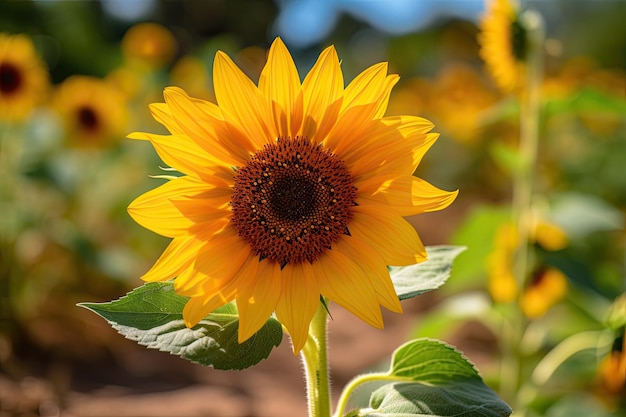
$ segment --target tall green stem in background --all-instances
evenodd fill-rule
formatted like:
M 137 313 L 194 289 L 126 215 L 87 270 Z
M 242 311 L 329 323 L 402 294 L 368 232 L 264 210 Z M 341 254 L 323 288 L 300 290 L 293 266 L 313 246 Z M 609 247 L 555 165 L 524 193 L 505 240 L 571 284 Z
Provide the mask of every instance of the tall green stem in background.
M 520 95 L 520 129 L 519 160 L 513 181 L 513 216 L 517 223 L 518 243 L 514 266 L 514 272 L 519 288 L 523 288 L 529 278 L 529 240 L 532 224 L 532 203 L 539 138 L 540 106 L 540 91 L 542 79 L 542 59 L 544 36 L 543 22 L 540 14 L 528 9 L 520 17 L 520 21 L 526 31 L 526 59 L 527 67 L 525 88 Z M 521 381 L 521 359 L 520 344 L 526 325 L 526 321 L 520 309 L 516 308 L 510 321 L 505 327 L 505 337 L 507 341 L 502 364 L 501 392 L 505 399 L 514 400 Z

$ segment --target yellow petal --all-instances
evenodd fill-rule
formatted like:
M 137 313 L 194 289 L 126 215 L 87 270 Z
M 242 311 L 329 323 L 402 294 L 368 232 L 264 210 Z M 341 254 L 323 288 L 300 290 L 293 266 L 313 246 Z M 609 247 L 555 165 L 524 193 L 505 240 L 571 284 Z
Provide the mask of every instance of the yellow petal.
M 458 194 L 458 190 L 450 192 L 442 190 L 417 177 L 408 175 L 404 175 L 389 179 L 387 176 L 379 177 L 374 177 L 367 180 L 355 183 L 359 191 L 359 195 L 363 198 L 372 199 L 388 205 L 397 213 L 403 216 L 407 216 L 440 210 L 449 206 L 455 199 Z
M 301 135 L 321 142 L 335 123 L 343 101 L 344 85 L 343 76 L 335 48 L 331 46 L 323 51 L 313 67 L 304 80 L 302 86 L 304 93 L 304 113 L 306 117 L 303 123 Z
M 377 296 L 378 302 L 387 309 L 394 312 L 401 313 L 402 309 L 400 301 L 394 288 L 391 279 L 387 266 L 379 253 L 366 244 L 351 236 L 343 236 L 336 244 L 336 250 L 340 252 L 350 259 L 354 260 L 364 271 Z
M 299 132 L 302 121 L 302 113 L 303 109 L 302 102 L 303 98 L 299 75 L 297 69 L 289 52 L 280 38 L 276 38 L 270 48 L 267 62 L 260 75 L 259 82 L 259 89 L 270 101 L 273 107 L 275 128 L 279 135 L 294 137 Z
M 167 128 L 169 132 L 175 135 L 181 135 L 185 134 L 184 130 L 180 127 L 172 115 L 171 110 L 166 103 L 153 103 L 148 106 L 152 115 L 155 120 Z
M 282 271 L 281 276 L 282 290 L 282 294 L 276 307 L 276 314 L 277 318 L 288 331 L 292 340 L 293 349 L 294 355 L 299 352 L 307 341 L 310 323 L 320 303 L 320 292 L 316 277 L 313 271 L 313 267 L 308 262 L 294 265 L 287 264 Z
M 365 178 L 386 173 L 396 175 L 401 173 L 406 174 L 412 174 L 425 153 L 438 137 L 434 134 L 426 134 L 434 127 L 431 122 L 423 118 L 410 116 L 398 116 L 371 122 L 368 126 L 367 133 L 353 146 L 347 148 L 341 154 L 341 158 L 349 165 L 351 170 L 356 177 Z
M 203 223 L 212 222 L 222 218 L 229 217 L 231 212 L 229 205 L 232 190 L 227 183 L 218 187 L 212 187 L 208 184 L 206 189 L 199 193 L 192 195 L 183 195 L 172 199 L 173 205 L 187 218 L 196 223 Z
M 218 166 L 222 166 L 222 162 L 214 158 L 185 135 L 159 135 L 139 132 L 135 132 L 128 135 L 127 137 L 132 139 L 149 140 L 164 163 L 182 173 L 199 178 L 208 178 L 212 177 L 215 171 L 214 167 Z
M 196 239 L 192 236 L 182 236 L 173 239 L 149 271 L 144 274 L 141 279 L 148 282 L 165 281 L 174 278 L 188 268 L 196 257 L 201 246 L 202 242 Z
M 196 257 L 191 271 L 187 271 L 176 279 L 175 284 L 176 292 L 182 295 L 193 297 L 214 292 L 231 282 L 237 273 L 244 266 L 251 255 L 249 245 L 239 237 L 232 226 L 226 228 L 212 239 L 204 243 Z
M 367 323 L 380 329 L 384 326 L 377 295 L 373 288 L 367 275 L 357 263 L 336 250 L 328 250 L 321 259 L 312 264 L 317 277 L 321 294 L 345 308 Z
M 198 270 L 218 279 L 224 278 L 229 279 L 237 273 L 245 263 L 251 252 L 250 245 L 239 236 L 235 227 L 231 225 L 226 227 L 223 231 L 212 240 L 206 243 L 201 250 L 194 266 Z
M 349 150 L 359 146 L 361 142 L 369 133 L 368 129 L 373 125 L 372 119 L 377 103 L 373 102 L 363 105 L 351 107 L 346 111 L 340 114 L 335 124 L 326 137 L 323 142 L 325 146 L 335 153 L 342 156 L 350 151 Z
M 172 199 L 179 198 L 185 195 L 195 195 L 207 189 L 207 185 L 200 181 L 191 177 L 180 177 L 169 181 L 162 185 L 141 195 L 130 204 L 128 208 L 128 212 L 133 219 L 142 226 L 164 236 L 171 237 L 177 237 L 187 234 L 187 229 L 194 224 L 191 220 L 182 215 L 176 206 L 172 203 Z
M 214 104 L 207 101 L 191 98 L 181 88 L 169 87 L 164 90 L 165 99 L 171 110 L 173 116 L 180 128 L 201 148 L 218 160 L 229 166 L 239 166 L 246 162 L 248 157 L 256 148 L 253 141 L 240 135 L 233 135 L 222 115 L 222 110 Z
M 235 291 L 231 289 L 227 292 L 222 292 L 213 294 L 210 296 L 191 297 L 188 301 L 183 309 L 183 319 L 187 328 L 192 328 L 209 314 L 218 308 L 228 303 L 234 299 Z
M 404 218 L 393 212 L 384 204 L 372 204 L 366 201 L 357 200 L 359 205 L 352 208 L 354 217 L 348 226 L 351 235 L 367 244 L 381 254 L 386 265 L 397 266 L 412 265 L 426 260 L 426 252 L 423 244 L 414 228 Z
M 377 101 L 379 102 L 374 115 L 374 118 L 378 119 L 383 117 L 387 109 L 391 91 L 400 78 L 397 74 L 393 74 L 386 77 L 384 86 L 383 87 L 380 96 Z
M 397 80 L 395 77 L 388 78 L 386 74 L 387 70 L 387 63 L 379 63 L 367 69 L 360 74 L 346 87 L 341 109 L 337 122 L 324 141 L 325 145 L 335 152 L 340 154 L 345 153 L 349 149 L 359 145 L 362 140 L 368 136 L 369 132 L 367 128 L 371 126 L 372 120 L 377 120 L 378 114 L 386 109 L 384 101 L 388 100 L 390 91 Z
M 238 341 L 241 343 L 248 339 L 262 327 L 266 322 L 271 314 L 275 309 L 282 292 L 281 271 L 280 266 L 276 263 L 272 263 L 265 260 L 259 262 L 257 257 L 256 261 L 257 265 L 256 274 L 252 265 L 242 271 L 242 284 L 238 292 L 236 299 L 240 317 Z
M 378 102 L 385 88 L 387 81 L 387 72 L 388 64 L 385 62 L 381 62 L 370 67 L 362 72 L 354 78 L 352 82 L 346 87 L 343 101 L 342 112 L 352 107 L 364 105 L 374 102 Z M 371 114 L 372 118 L 375 113 L 376 106 Z
M 218 51 L 215 58 L 213 67 L 215 95 L 218 103 L 223 113 L 225 120 L 230 120 L 255 145 L 254 149 L 259 149 L 265 144 L 275 139 L 279 134 L 273 126 L 269 126 L 267 122 L 272 120 L 268 101 L 261 93 L 254 84 L 234 63 L 224 52 Z

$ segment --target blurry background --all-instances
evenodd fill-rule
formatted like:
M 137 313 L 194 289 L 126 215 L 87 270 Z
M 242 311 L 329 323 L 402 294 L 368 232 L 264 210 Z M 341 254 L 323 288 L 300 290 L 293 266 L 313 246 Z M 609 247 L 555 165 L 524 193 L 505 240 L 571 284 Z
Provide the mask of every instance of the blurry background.
M 130 132 L 163 130 L 149 115 L 147 104 L 162 101 L 162 89 L 170 84 L 184 88 L 190 95 L 212 101 L 211 66 L 216 50 L 224 50 L 256 82 L 272 39 L 280 35 L 290 49 L 303 77 L 325 45 L 336 45 L 346 82 L 373 63 L 384 61 L 402 78 L 392 93 L 388 114 L 416 114 L 432 120 L 441 136 L 416 173 L 444 190 L 460 189 L 460 196 L 450 209 L 410 219 L 427 245 L 451 243 L 469 247 L 459 258 L 446 287 L 405 303 L 405 315 L 387 315 L 385 332 L 370 328 L 337 307 L 332 309 L 330 356 L 336 391 L 357 372 L 376 366 L 398 345 L 413 336 L 437 337 L 459 346 L 478 366 L 489 384 L 497 389 L 503 375 L 497 372 L 503 342 L 497 323 L 506 308 L 521 308 L 529 323 L 522 348 L 529 381 L 542 387 L 528 402 L 532 415 L 565 416 L 575 409 L 586 415 L 624 415 L 626 354 L 623 344 L 625 274 L 626 144 L 626 1 L 614 0 L 536 0 L 523 4 L 541 12 L 547 25 L 540 151 L 536 184 L 539 225 L 534 241 L 537 281 L 513 291 L 494 277 L 494 253 L 502 244 L 497 235 L 510 216 L 511 172 L 519 130 L 517 101 L 496 89 L 478 55 L 477 22 L 485 7 L 481 0 L 192 0 L 0 1 L 0 34 L 25 36 L 34 46 L 34 53 L 14 41 L 12 48 L 24 63 L 24 79 L 35 79 L 32 105 L 19 115 L 0 112 L 0 416 L 293 416 L 307 413 L 300 365 L 286 341 L 258 366 L 237 373 L 205 369 L 164 353 L 147 350 L 119 336 L 102 319 L 75 305 L 82 301 L 102 302 L 116 299 L 141 283 L 138 277 L 150 267 L 168 242 L 131 221 L 125 210 L 131 200 L 159 184 L 160 162 L 149 144 L 123 138 Z M 16 75 L 1 65 L 10 53 L 5 38 L 0 40 L 0 96 L 8 93 Z M 559 270 L 564 281 L 557 284 L 543 277 L 546 269 Z M 532 372 L 541 363 L 543 373 Z

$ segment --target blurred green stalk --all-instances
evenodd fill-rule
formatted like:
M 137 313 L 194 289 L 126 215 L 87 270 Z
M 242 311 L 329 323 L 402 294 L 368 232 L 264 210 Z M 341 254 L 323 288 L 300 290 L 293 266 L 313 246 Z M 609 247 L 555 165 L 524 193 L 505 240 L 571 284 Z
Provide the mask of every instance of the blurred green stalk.
M 532 205 L 539 138 L 540 102 L 543 62 L 542 58 L 544 39 L 544 26 L 542 17 L 537 11 L 525 10 L 519 18 L 526 31 L 527 44 L 525 89 L 520 93 L 520 137 L 518 161 L 513 180 L 513 219 L 517 224 L 518 242 L 514 265 L 514 274 L 521 294 L 529 278 L 531 264 L 529 246 L 532 223 Z M 502 361 L 500 387 L 501 395 L 512 403 L 517 415 L 523 415 L 524 411 L 515 399 L 522 382 L 523 354 L 520 350 L 521 341 L 527 325 L 527 321 L 517 302 L 510 319 L 504 326 L 503 338 L 505 343 Z

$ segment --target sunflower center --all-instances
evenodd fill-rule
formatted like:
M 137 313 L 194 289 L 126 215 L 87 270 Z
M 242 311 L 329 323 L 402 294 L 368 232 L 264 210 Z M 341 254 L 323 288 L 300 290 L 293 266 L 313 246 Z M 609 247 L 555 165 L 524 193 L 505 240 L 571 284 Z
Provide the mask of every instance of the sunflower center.
M 510 32 L 512 49 L 513 54 L 518 61 L 526 61 L 527 45 L 527 32 L 525 28 L 519 20 L 518 18 L 511 23 L 511 34 Z
M 352 218 L 351 208 L 355 205 L 356 193 L 352 177 L 345 164 L 330 151 L 306 138 L 298 137 L 293 139 L 280 137 L 276 143 L 267 145 L 252 156 L 247 164 L 237 169 L 234 187 L 230 203 L 233 214 L 231 221 L 240 235 L 251 247 L 256 254 L 284 266 L 289 263 L 314 262 L 337 241 L 342 234 L 348 233 L 348 225 Z
M 83 129 L 87 131 L 93 131 L 97 130 L 99 123 L 98 117 L 95 111 L 91 108 L 87 106 L 82 106 L 77 110 L 76 115 L 79 126 Z
M 16 92 L 20 87 L 22 83 L 22 77 L 20 71 L 15 66 L 10 63 L 5 62 L 0 64 L 0 94 L 4 94 L 9 95 Z
M 306 176 L 295 175 L 291 177 L 283 177 L 279 178 L 270 186 L 271 190 L 269 194 L 269 203 L 271 208 L 278 218 L 287 221 L 297 221 L 310 215 L 314 208 L 317 190 L 314 182 Z

